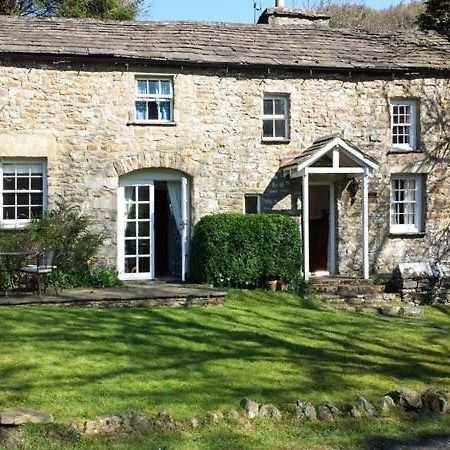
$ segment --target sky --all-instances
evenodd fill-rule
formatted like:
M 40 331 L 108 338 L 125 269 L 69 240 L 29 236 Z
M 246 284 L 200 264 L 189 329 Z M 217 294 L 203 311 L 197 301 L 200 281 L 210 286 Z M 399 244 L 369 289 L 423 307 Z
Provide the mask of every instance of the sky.
M 254 18 L 253 0 L 146 0 L 146 5 L 143 16 L 144 19 L 155 20 L 183 20 L 252 23 Z M 400 3 L 400 0 L 366 0 L 365 5 L 380 9 L 388 7 L 394 4 Z M 257 0 L 256 3 L 261 3 L 262 8 L 274 6 L 276 0 Z M 289 6 L 294 0 L 286 0 L 286 6 Z M 297 0 L 297 4 L 302 4 L 302 1 Z

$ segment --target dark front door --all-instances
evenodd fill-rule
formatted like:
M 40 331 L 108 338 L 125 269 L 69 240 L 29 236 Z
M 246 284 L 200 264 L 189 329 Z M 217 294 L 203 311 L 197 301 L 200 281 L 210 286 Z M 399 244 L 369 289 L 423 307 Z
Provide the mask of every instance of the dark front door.
M 328 214 L 324 214 L 324 216 L 320 218 L 310 220 L 310 272 L 324 271 L 328 271 L 328 250 L 329 228 L 329 219 Z

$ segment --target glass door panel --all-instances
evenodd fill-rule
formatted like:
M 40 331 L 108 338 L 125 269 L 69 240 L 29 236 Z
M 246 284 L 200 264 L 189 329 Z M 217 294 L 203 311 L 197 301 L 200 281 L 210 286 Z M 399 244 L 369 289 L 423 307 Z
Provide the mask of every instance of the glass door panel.
M 124 193 L 125 220 L 124 235 L 124 271 L 130 278 L 141 279 L 149 279 L 153 278 L 153 253 L 152 249 L 154 204 L 153 199 L 154 195 L 153 188 L 153 184 L 144 185 L 124 186 Z

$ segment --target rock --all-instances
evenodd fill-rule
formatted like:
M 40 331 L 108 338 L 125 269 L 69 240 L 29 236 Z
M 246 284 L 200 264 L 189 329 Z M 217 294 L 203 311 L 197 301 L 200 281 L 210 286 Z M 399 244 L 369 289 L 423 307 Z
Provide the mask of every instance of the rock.
M 23 408 L 10 408 L 0 412 L 0 425 L 18 426 L 24 424 L 46 424 L 53 423 L 54 419 L 52 415 L 44 412 Z
M 158 414 L 153 423 L 154 427 L 161 430 L 168 431 L 172 431 L 176 429 L 177 427 L 176 423 L 170 415 L 170 414 L 165 411 L 163 411 Z
M 333 420 L 333 416 L 332 412 L 328 406 L 324 404 L 323 404 L 319 406 L 317 410 L 317 417 L 321 420 L 325 421 L 329 420 Z
M 241 400 L 240 404 L 242 408 L 246 411 L 247 416 L 251 419 L 252 419 L 257 417 L 259 412 L 259 404 L 249 399 L 244 398 L 246 399 Z
M 300 413 L 306 419 L 310 421 L 314 421 L 318 420 L 317 415 L 317 413 L 315 407 L 310 403 L 304 403 L 299 401 L 298 400 L 296 404 L 297 408 L 297 419 L 300 419 Z
M 206 416 L 206 423 L 212 425 L 218 425 L 223 417 L 224 416 L 220 413 L 214 412 L 208 412 Z
M 358 396 L 356 400 L 357 403 L 360 408 L 365 415 L 371 417 L 375 415 L 375 409 L 371 403 L 366 400 L 363 396 Z
M 394 274 L 399 275 L 401 279 L 406 280 L 418 280 L 426 278 L 432 278 L 436 276 L 429 262 L 410 262 L 408 263 L 400 263 L 394 271 Z
M 282 415 L 279 409 L 274 406 L 269 404 L 270 405 L 262 405 L 259 410 L 259 416 L 262 417 L 268 418 L 274 420 L 281 420 L 282 416 Z
M 397 317 L 403 315 L 404 309 L 402 306 L 385 306 L 381 308 L 381 313 L 386 316 L 393 317 Z
M 418 412 L 422 407 L 422 397 L 420 393 L 414 390 L 404 387 L 396 390 L 388 394 L 394 401 L 394 403 L 399 405 L 407 411 L 414 411 Z
M 137 414 L 133 414 L 132 416 L 131 423 L 131 428 L 135 431 L 139 433 L 147 433 L 152 430 L 151 429 L 151 425 L 149 420 L 147 416 Z
M 434 389 L 429 389 L 423 393 L 421 397 L 424 410 L 431 413 L 440 414 L 446 414 L 449 410 L 449 403 L 446 397 L 440 392 Z
M 388 415 L 393 407 L 395 407 L 395 405 L 394 401 L 391 396 L 387 395 L 383 397 L 382 398 L 380 402 L 380 410 L 382 415 Z
M 227 420 L 230 422 L 238 422 L 240 418 L 239 412 L 235 410 L 232 410 L 228 412 L 227 416 Z
M 195 429 L 199 428 L 200 424 L 198 419 L 195 417 L 194 417 L 190 420 L 190 424 L 191 428 Z
M 357 418 L 362 417 L 362 413 L 361 412 L 354 404 L 347 404 L 344 408 L 345 413 L 351 417 Z

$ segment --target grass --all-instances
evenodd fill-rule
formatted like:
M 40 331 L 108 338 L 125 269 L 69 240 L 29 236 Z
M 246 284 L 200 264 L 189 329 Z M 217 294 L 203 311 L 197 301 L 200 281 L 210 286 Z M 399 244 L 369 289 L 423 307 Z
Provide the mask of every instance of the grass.
M 272 293 L 232 291 L 225 307 L 204 309 L 110 309 L 0 308 L 0 407 L 23 406 L 51 411 L 58 421 L 116 413 L 129 410 L 150 414 L 166 409 L 177 418 L 187 418 L 213 409 L 228 410 L 237 408 L 240 399 L 245 396 L 279 405 L 298 399 L 313 401 L 331 400 L 336 403 L 351 401 L 360 393 L 373 402 L 394 387 L 406 386 L 421 390 L 431 386 L 446 390 L 450 387 L 450 310 L 445 308 L 426 308 L 423 319 L 391 319 L 338 312 L 321 311 L 293 295 Z M 313 428 L 279 427 L 275 430 L 264 426 L 256 434 L 234 433 L 223 427 L 203 432 L 199 435 L 181 435 L 164 438 L 169 448 L 298 448 L 301 436 L 310 436 L 311 447 L 317 434 L 330 442 L 352 442 L 351 447 L 358 445 L 354 424 L 349 428 L 344 422 L 330 425 L 319 424 L 319 435 Z M 364 438 L 379 436 L 381 428 L 387 437 L 399 435 L 404 424 L 386 419 L 378 419 L 372 422 L 359 422 Z M 422 421 L 412 426 L 415 433 L 436 433 L 443 427 L 450 429 L 450 422 L 447 418 L 440 421 Z M 122 448 L 140 448 L 139 439 L 124 442 Z M 152 448 L 149 440 L 144 448 Z

